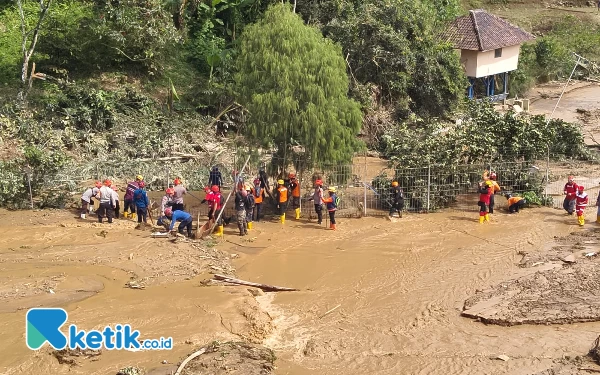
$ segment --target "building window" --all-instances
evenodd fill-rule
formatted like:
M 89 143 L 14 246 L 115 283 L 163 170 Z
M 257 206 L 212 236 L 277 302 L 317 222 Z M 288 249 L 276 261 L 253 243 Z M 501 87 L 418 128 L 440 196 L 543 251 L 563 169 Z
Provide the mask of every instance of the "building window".
M 495 49 L 495 58 L 499 58 L 502 57 L 502 48 L 497 48 L 499 49 Z

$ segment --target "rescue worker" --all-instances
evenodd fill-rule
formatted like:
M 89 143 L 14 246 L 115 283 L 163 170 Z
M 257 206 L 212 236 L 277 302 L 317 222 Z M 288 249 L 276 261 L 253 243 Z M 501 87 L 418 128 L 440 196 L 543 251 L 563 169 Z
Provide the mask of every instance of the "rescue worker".
M 113 191 L 110 187 L 112 184 L 111 180 L 107 179 L 103 182 L 103 186 L 99 190 L 98 196 L 100 203 L 99 208 L 97 212 L 98 218 L 98 222 L 101 223 L 103 222 L 103 217 L 106 215 L 109 224 L 113 222 L 113 217 L 115 205 Z
M 188 230 L 187 231 L 187 237 L 192 238 L 192 225 L 193 221 L 192 216 L 188 213 L 182 210 L 176 210 L 174 211 L 169 207 L 165 209 L 165 216 L 169 218 L 171 222 L 169 229 L 172 233 L 176 222 L 180 222 L 178 228 L 178 232 L 184 236 L 184 229 Z
M 252 193 L 252 188 L 248 185 L 246 188 L 245 208 L 246 212 L 246 227 L 249 231 L 253 229 L 253 213 L 255 205 L 255 198 L 253 194 Z
M 301 212 L 300 205 L 300 185 L 295 173 L 291 173 L 288 175 L 289 181 L 289 191 L 291 192 L 292 200 L 292 206 L 295 212 L 295 219 L 299 221 Z
M 238 235 L 243 236 L 247 234 L 246 221 L 246 200 L 247 194 L 246 190 L 242 189 L 237 191 L 235 195 L 235 206 L 237 222 L 238 227 L 240 234 Z
M 262 205 L 264 198 L 264 194 L 265 192 L 263 187 L 261 187 L 261 182 L 259 178 L 258 178 L 254 180 L 254 187 L 253 187 L 251 192 L 254 197 L 255 205 L 256 217 L 256 221 L 259 222 L 262 209 Z
M 217 166 L 213 166 L 211 171 L 209 174 L 209 178 L 208 185 L 210 186 L 215 185 L 219 187 L 219 191 L 223 184 L 222 177 L 222 175 Z
M 597 216 L 596 223 L 599 223 L 600 225 L 600 192 L 599 190 L 598 196 L 596 202 L 596 206 L 598 207 L 597 212 Z
M 330 230 L 336 230 L 335 211 L 336 213 L 338 202 L 338 198 L 336 194 L 336 190 L 335 187 L 329 187 L 328 190 L 329 197 L 322 199 L 323 203 L 326 203 L 330 219 Z
M 99 190 L 102 186 L 102 184 L 100 181 L 96 181 L 94 187 L 89 188 L 82 194 L 81 199 L 81 204 L 82 206 L 80 214 L 80 219 L 86 219 L 86 214 L 91 211 L 91 207 L 93 207 L 93 198 L 98 194 Z
M 270 191 L 268 176 L 265 170 L 267 166 L 263 163 L 259 169 L 259 173 L 258 178 L 260 181 L 261 187 L 262 189 L 266 189 L 266 191 Z
M 134 193 L 139 187 L 139 183 L 144 180 L 143 176 L 137 174 L 135 181 L 127 183 L 126 192 L 124 198 L 124 206 L 123 217 L 127 219 L 131 213 L 131 219 L 136 220 L 136 208 L 134 202 Z
M 208 216 L 209 220 L 214 220 L 215 218 L 215 213 L 217 212 L 219 204 L 220 197 L 219 188 L 217 185 L 213 185 L 212 187 L 211 185 L 211 190 L 207 193 L 205 199 L 209 207 Z
M 120 204 L 120 200 L 117 186 L 113 184 L 112 186 L 111 184 L 111 188 L 113 191 L 113 197 L 115 202 L 114 215 L 115 218 L 119 218 Z
M 315 182 L 315 188 L 312 197 L 308 200 L 314 202 L 314 206 L 318 221 L 317 222 L 318 225 L 321 225 L 322 221 L 323 191 L 322 184 L 323 186 L 322 180 L 318 179 Z
M 174 198 L 173 200 L 174 202 L 172 206 L 173 211 L 177 211 L 178 210 L 183 211 L 184 209 L 184 202 L 183 197 L 187 192 L 186 188 L 183 186 L 181 181 L 179 177 L 177 177 L 174 181 Z
M 576 202 L 576 211 L 579 225 L 582 226 L 585 224 L 585 220 L 584 211 L 587 206 L 588 202 L 588 195 L 584 190 L 584 186 L 578 186 L 575 200 Z
M 574 181 L 574 177 L 569 175 L 568 181 L 565 185 L 563 194 L 566 196 L 563 202 L 563 207 L 569 215 L 573 215 L 575 210 L 576 200 L 576 196 L 578 189 L 578 185 Z
M 277 211 L 280 216 L 280 220 L 283 225 L 285 222 L 285 213 L 286 205 L 288 198 L 288 190 L 285 186 L 285 181 L 281 179 L 277 181 L 278 185 L 277 189 L 274 190 L 273 195 L 277 204 Z
M 489 221 L 489 215 L 487 209 L 489 205 L 490 201 L 490 196 L 489 192 L 491 184 L 491 181 L 487 181 L 479 183 L 478 193 L 480 194 L 478 204 L 480 208 L 479 215 L 479 223 L 481 224 L 485 221 Z
M 172 207 L 173 203 L 174 193 L 174 189 L 172 188 L 167 188 L 163 197 L 161 201 L 160 212 L 160 216 L 157 221 L 157 225 L 163 225 L 163 222 L 166 216 L 165 211 L 168 207 Z
M 150 202 L 147 193 L 145 189 L 145 183 L 142 181 L 138 183 L 139 187 L 134 193 L 134 201 L 137 211 L 137 222 L 140 223 L 143 221 L 145 225 L 147 222 L 147 212 Z
M 517 196 L 513 197 L 510 193 L 506 193 L 505 196 L 507 200 L 507 202 L 509 213 L 518 213 L 520 209 L 524 208 L 526 204 L 526 199 Z
M 494 213 L 494 207 L 495 205 L 494 196 L 496 193 L 501 191 L 500 185 L 497 182 L 497 175 L 495 172 L 491 172 L 489 176 L 489 180 L 490 179 L 492 184 L 490 188 L 490 196 L 489 213 L 492 214 Z
M 398 181 L 393 181 L 391 184 L 391 194 L 392 204 L 390 208 L 389 215 L 391 218 L 396 212 L 401 219 L 402 213 L 404 206 L 404 201 L 403 190 L 399 186 Z

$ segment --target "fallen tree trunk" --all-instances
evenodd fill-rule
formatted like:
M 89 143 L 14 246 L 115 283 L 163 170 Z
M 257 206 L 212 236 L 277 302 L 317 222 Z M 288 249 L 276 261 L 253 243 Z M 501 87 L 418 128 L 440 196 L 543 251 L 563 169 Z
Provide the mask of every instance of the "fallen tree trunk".
M 266 291 L 298 291 L 298 289 L 292 288 L 282 287 L 263 284 L 255 283 L 243 280 L 237 279 L 222 275 L 217 274 L 213 275 L 215 280 L 241 285 L 256 287 Z

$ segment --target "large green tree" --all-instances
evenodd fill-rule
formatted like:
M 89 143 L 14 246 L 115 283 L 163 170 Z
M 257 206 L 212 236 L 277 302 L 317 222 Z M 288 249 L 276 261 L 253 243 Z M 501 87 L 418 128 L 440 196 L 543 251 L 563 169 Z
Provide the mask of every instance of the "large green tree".
M 238 71 L 236 78 L 238 101 L 247 108 L 250 114 L 246 132 L 251 139 L 264 146 L 276 146 L 280 153 L 285 152 L 292 145 L 296 144 L 304 147 L 308 159 L 314 163 L 328 163 L 347 162 L 361 145 L 356 137 L 361 127 L 362 118 L 358 103 L 348 98 L 349 82 L 344 59 L 340 47 L 322 36 L 318 29 L 305 25 L 301 18 L 286 5 L 277 4 L 270 7 L 259 22 L 246 28 L 241 38 L 240 53 L 237 60 Z

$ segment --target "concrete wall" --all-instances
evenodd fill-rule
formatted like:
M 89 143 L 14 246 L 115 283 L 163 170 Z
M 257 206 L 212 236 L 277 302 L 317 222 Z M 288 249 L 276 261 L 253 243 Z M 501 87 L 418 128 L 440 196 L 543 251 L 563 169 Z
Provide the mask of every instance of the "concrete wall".
M 502 50 L 502 57 L 496 58 L 494 50 L 482 52 L 466 50 L 461 50 L 461 62 L 465 68 L 466 75 L 472 77 L 478 78 L 505 72 L 516 70 L 518 66 L 518 61 L 520 46 L 516 45 L 517 46 L 504 47 Z

